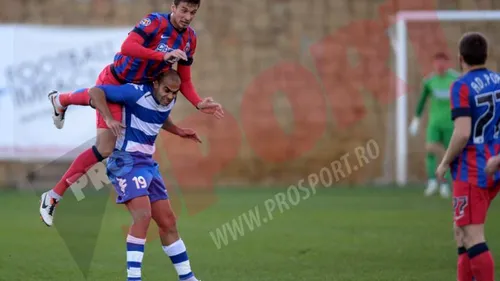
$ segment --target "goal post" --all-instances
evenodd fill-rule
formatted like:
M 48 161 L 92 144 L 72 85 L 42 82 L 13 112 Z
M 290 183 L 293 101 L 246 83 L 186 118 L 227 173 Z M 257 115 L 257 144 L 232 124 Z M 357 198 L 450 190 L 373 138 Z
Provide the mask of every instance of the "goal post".
M 449 10 L 435 10 L 433 11 L 401 11 L 397 13 L 395 20 L 396 21 L 394 38 L 392 38 L 395 55 L 395 65 L 396 77 L 395 81 L 396 107 L 395 121 L 396 133 L 395 165 L 396 173 L 396 184 L 400 186 L 406 185 L 408 180 L 408 99 L 407 95 L 408 67 L 408 28 L 407 24 L 410 22 L 455 21 L 465 22 L 469 21 L 500 21 L 500 11 L 495 10 L 473 10 L 469 11 Z

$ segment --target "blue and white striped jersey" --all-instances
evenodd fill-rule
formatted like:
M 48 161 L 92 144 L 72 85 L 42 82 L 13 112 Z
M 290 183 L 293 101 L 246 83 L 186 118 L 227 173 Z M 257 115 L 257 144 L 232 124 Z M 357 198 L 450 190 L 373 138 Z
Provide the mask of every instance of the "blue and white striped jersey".
M 155 140 L 160 131 L 163 124 L 168 118 L 176 100 L 175 99 L 167 106 L 161 105 L 156 99 L 153 94 L 153 84 L 126 84 L 118 86 L 108 85 L 95 86 L 105 91 L 106 99 L 110 102 L 123 104 L 122 122 L 126 127 L 122 130 L 122 134 L 118 138 L 116 143 L 115 150 L 130 152 L 139 152 L 148 155 L 153 155 L 155 151 Z

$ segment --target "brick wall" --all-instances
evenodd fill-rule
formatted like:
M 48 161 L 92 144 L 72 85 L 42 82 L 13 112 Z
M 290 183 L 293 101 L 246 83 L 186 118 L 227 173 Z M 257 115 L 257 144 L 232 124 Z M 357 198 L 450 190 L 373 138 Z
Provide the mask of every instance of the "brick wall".
M 237 120 L 237 127 L 228 122 L 195 121 L 199 128 L 218 131 L 210 139 L 218 143 L 217 158 L 227 160 L 218 178 L 222 181 L 256 183 L 294 180 L 319 169 L 347 153 L 354 154 L 354 148 L 370 139 L 375 139 L 381 148 L 380 157 L 344 181 L 350 183 L 369 181 L 382 175 L 385 154 L 394 146 L 393 136 L 387 133 L 394 122 L 387 122 L 393 112 L 393 92 L 390 71 L 384 67 L 391 61 L 389 45 L 385 32 L 390 14 L 399 9 L 423 9 L 427 8 L 458 9 L 499 9 L 499 2 L 494 0 L 473 1 L 469 0 L 416 1 L 404 0 L 317 0 L 313 1 L 293 0 L 204 0 L 194 25 L 199 37 L 194 73 L 195 84 L 203 96 L 212 96 L 223 103 L 230 120 Z M 101 25 L 133 25 L 149 11 L 167 11 L 170 5 L 165 0 L 118 0 L 114 1 L 98 0 L 3 0 L 0 18 L 1 22 L 25 22 L 50 24 Z M 419 79 L 430 70 L 429 57 L 436 51 L 444 48 L 455 54 L 456 43 L 462 31 L 478 29 L 489 35 L 492 44 L 496 49 L 493 32 L 500 24 L 426 24 L 411 24 L 412 54 L 409 86 L 412 91 L 409 99 L 412 113 L 418 92 Z M 424 132 L 418 138 L 410 140 L 410 176 L 422 179 L 424 175 Z M 178 121 L 193 118 L 194 111 L 186 102 L 182 102 L 173 117 Z M 311 46 L 321 47 L 317 53 L 325 56 L 318 68 L 310 51 Z M 314 77 L 319 71 L 325 75 L 324 85 L 328 94 L 324 94 L 323 86 Z M 498 50 L 493 49 L 491 67 L 498 68 Z M 192 152 L 173 149 L 168 157 L 178 157 Z M 284 91 L 271 98 L 267 94 L 271 89 Z M 241 147 L 232 150 L 239 139 L 241 135 Z M 273 127 L 273 121 L 284 129 Z M 294 142 L 285 141 L 287 137 L 294 138 Z M 167 155 L 160 145 L 160 153 Z M 318 138 L 308 138 L 312 134 Z M 335 90 L 328 90 L 333 85 Z

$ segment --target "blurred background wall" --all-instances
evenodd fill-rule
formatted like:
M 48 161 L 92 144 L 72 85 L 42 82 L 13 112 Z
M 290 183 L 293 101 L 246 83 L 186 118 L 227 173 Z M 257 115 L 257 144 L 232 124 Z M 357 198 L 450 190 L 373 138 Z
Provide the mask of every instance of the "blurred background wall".
M 393 58 L 387 30 L 391 27 L 390 16 L 400 9 L 500 9 L 500 0 L 442 0 L 438 1 L 374 0 L 202 0 L 202 4 L 193 26 L 199 37 L 193 75 L 194 82 L 201 96 L 212 96 L 224 106 L 228 118 L 233 118 L 238 126 L 223 128 L 211 121 L 202 125 L 209 130 L 217 128 L 217 134 L 211 137 L 204 153 L 210 153 L 210 149 L 217 142 L 217 155 L 212 155 L 215 163 L 226 156 L 225 164 L 217 174 L 217 183 L 258 184 L 286 184 L 323 167 L 372 138 L 379 144 L 381 156 L 372 164 L 341 182 L 346 183 L 372 183 L 381 178 L 393 180 L 394 118 L 394 81 L 391 77 Z M 52 25 L 117 26 L 133 27 L 146 14 L 153 11 L 170 11 L 170 0 L 1 0 L 0 22 Z M 445 50 L 455 59 L 457 40 L 465 30 L 479 30 L 487 34 L 492 42 L 491 68 L 498 69 L 499 64 L 498 23 L 419 23 L 410 25 L 409 113 L 413 113 L 419 90 L 420 79 L 431 71 L 430 59 L 435 52 Z M 424 151 L 425 130 L 422 126 L 418 138 L 409 139 L 409 172 L 411 180 L 425 180 Z M 24 176 L 33 166 L 29 163 L 9 163 L 2 164 L 0 177 L 4 182 L 16 175 Z M 177 122 L 188 120 L 196 111 L 183 99 L 173 115 Z M 182 157 L 185 151 L 174 151 L 168 155 L 160 145 L 160 156 Z M 54 175 L 60 174 L 69 164 L 65 162 L 57 164 L 52 170 Z M 234 147 L 240 138 L 242 146 Z M 166 174 L 170 162 L 166 160 Z M 211 165 L 209 160 L 202 165 Z

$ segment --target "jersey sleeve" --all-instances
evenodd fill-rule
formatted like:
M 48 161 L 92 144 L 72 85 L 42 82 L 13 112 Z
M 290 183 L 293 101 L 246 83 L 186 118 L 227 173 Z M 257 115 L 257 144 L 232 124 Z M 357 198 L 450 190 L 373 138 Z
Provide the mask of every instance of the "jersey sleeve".
M 136 33 L 142 37 L 145 41 L 149 40 L 155 36 L 156 36 L 159 31 L 161 24 L 161 20 L 158 14 L 154 13 L 150 13 L 152 14 L 149 14 L 145 17 L 136 25 L 132 31 L 132 32 Z
M 470 98 L 469 100 L 470 92 L 468 86 L 464 83 L 459 81 L 455 81 L 452 86 L 450 93 L 450 100 L 452 120 L 454 120 L 459 117 L 471 116 Z
M 426 80 L 425 80 L 422 85 L 422 89 L 421 93 L 417 106 L 416 111 L 415 113 L 416 117 L 420 117 L 422 114 L 425 107 L 425 105 L 429 96 L 431 92 L 428 81 Z
M 104 91 L 106 99 L 111 102 L 115 103 L 124 104 L 131 104 L 136 102 L 138 98 L 142 95 L 141 87 L 143 87 L 142 85 L 130 84 L 126 84 L 122 85 L 100 85 L 96 87 Z
M 197 37 L 195 32 L 193 31 L 192 30 L 191 40 L 189 48 L 186 53 L 188 59 L 187 61 L 181 60 L 177 63 L 185 66 L 191 66 L 194 60 L 194 55 L 196 51 L 197 43 Z

